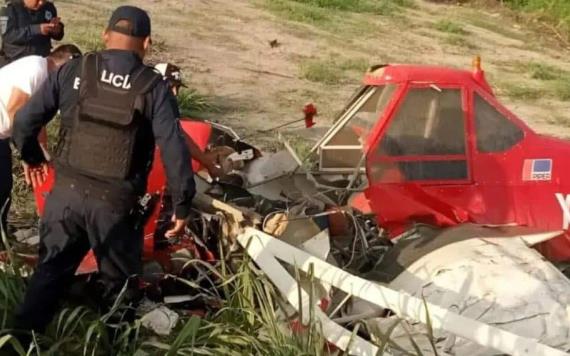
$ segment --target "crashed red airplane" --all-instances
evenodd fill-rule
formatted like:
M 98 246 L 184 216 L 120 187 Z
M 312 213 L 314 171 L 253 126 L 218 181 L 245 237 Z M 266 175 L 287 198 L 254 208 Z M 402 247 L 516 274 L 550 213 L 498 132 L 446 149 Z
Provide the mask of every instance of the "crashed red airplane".
M 334 166 L 334 158 L 352 154 L 357 161 L 362 142 L 366 156 L 365 164 L 369 185 L 365 193 L 366 201 L 377 216 L 379 224 L 396 236 L 405 230 L 411 222 L 420 222 L 443 227 L 469 222 L 480 224 L 505 225 L 509 224 L 548 230 L 565 230 L 564 234 L 541 245 L 540 250 L 551 260 L 570 260 L 570 244 L 568 232 L 570 217 L 569 207 L 570 179 L 565 168 L 570 155 L 570 142 L 537 134 L 498 101 L 486 79 L 477 59 L 474 72 L 463 71 L 445 68 L 393 65 L 375 67 L 366 75 L 363 87 L 347 107 L 340 121 L 348 123 L 325 137 L 321 144 L 324 159 L 328 153 L 333 158 L 329 164 Z
M 423 320 L 420 308 L 410 313 L 408 296 L 413 296 L 443 308 L 431 315 L 437 329 L 444 333 L 437 345 L 439 354 L 493 355 L 498 351 L 520 355 L 566 355 L 533 349 L 546 345 L 570 350 L 570 280 L 536 250 L 554 262 L 570 260 L 570 178 L 563 169 L 570 156 L 570 142 L 537 134 L 497 101 L 477 59 L 472 72 L 438 67 L 401 65 L 378 65 L 369 69 L 363 84 L 304 160 L 299 157 L 284 139 L 284 150 L 265 154 L 244 142 L 229 128 L 210 122 L 182 120 L 182 129 L 223 168 L 224 174 L 214 183 L 202 169 L 197 176 L 196 215 L 190 220 L 187 236 L 174 241 L 163 238 L 172 214 L 165 190 L 166 179 L 157 149 L 147 188 L 148 193 L 141 201 L 141 208 L 148 218 L 145 228 L 144 257 L 149 264 L 161 265 L 150 274 L 176 273 L 171 254 L 187 250 L 194 257 L 215 261 L 217 239 L 236 239 L 255 260 L 246 237 L 255 235 L 266 243 L 262 251 L 291 259 L 296 253 L 287 246 L 303 249 L 318 259 L 329 277 L 334 264 L 347 274 L 347 294 L 356 285 L 365 286 L 345 305 L 335 305 L 338 292 L 324 286 L 320 308 L 353 319 L 362 315 L 382 315 L 376 322 L 378 327 L 391 320 L 388 311 L 413 320 Z M 261 267 L 293 306 L 299 297 L 286 294 L 295 287 L 284 285 L 283 271 Z M 35 190 L 38 210 L 41 215 L 45 196 L 53 184 L 54 175 L 51 171 L 47 183 Z M 77 270 L 78 275 L 97 271 L 96 258 L 90 253 Z M 344 349 L 352 348 L 333 335 L 350 339 L 351 331 L 340 331 L 325 335 L 328 341 Z M 366 355 L 376 354 L 374 346 L 361 339 L 350 353 Z M 364 293 L 371 288 L 378 290 L 378 283 L 391 289 L 394 298 L 389 302 L 382 293 Z M 309 104 L 304 110 L 306 127 L 312 127 L 315 108 Z M 451 310 L 478 323 L 464 329 L 464 319 L 449 318 Z M 494 325 L 513 333 L 496 338 L 487 326 Z M 286 244 L 272 249 L 271 239 L 276 237 Z M 196 172 L 201 168 L 197 161 L 191 163 Z
M 561 235 L 540 245 L 539 250 L 551 260 L 560 261 L 570 259 L 570 244 L 568 232 L 570 217 L 570 178 L 563 169 L 570 158 L 570 142 L 537 134 L 498 101 L 486 79 L 477 59 L 472 72 L 439 67 L 400 65 L 382 65 L 372 67 L 365 76 L 363 85 L 351 99 L 330 130 L 322 137 L 312 151 L 318 155 L 318 172 L 320 176 L 335 176 L 366 172 L 368 184 L 362 192 L 351 195 L 350 205 L 363 213 L 374 213 L 380 226 L 393 238 L 398 237 L 416 222 L 439 227 L 448 227 L 465 223 L 488 225 L 517 225 L 549 231 L 564 230 Z M 203 149 L 218 139 L 210 122 L 182 121 L 183 130 Z M 145 229 L 145 256 L 151 260 L 156 252 L 154 239 L 160 207 L 159 203 L 154 209 Z M 165 178 L 158 153 L 148 183 L 148 194 L 162 196 Z M 39 213 L 43 210 L 44 196 L 53 183 L 53 171 L 47 182 L 35 191 Z M 80 272 L 90 272 L 96 269 L 96 261 L 91 257 L 81 265 Z M 252 149 L 235 136 L 232 143 L 238 154 L 240 149 Z M 248 160 L 256 158 L 261 154 L 257 151 Z M 194 169 L 199 169 L 199 163 L 193 162 Z

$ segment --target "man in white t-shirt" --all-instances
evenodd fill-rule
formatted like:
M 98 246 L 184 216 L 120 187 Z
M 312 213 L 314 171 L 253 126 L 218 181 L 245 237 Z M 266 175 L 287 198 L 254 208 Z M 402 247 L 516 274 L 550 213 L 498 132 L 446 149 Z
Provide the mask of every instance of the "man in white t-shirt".
M 49 73 L 56 70 L 73 58 L 81 55 L 80 49 L 73 45 L 63 45 L 58 47 L 46 57 L 36 56 L 27 56 L 13 62 L 0 69 L 0 212 L 1 210 L 0 222 L 3 230 L 6 231 L 6 221 L 9 208 L 8 203 L 12 188 L 12 168 L 11 151 L 9 142 L 16 112 L 38 91 L 47 78 Z

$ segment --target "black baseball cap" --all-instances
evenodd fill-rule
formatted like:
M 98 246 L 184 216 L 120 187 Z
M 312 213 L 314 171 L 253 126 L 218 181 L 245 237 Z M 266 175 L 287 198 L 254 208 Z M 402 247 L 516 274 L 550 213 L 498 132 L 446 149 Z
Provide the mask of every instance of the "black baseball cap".
M 124 34 L 128 36 L 142 38 L 150 36 L 151 32 L 151 21 L 146 11 L 134 6 L 119 6 L 113 13 L 109 21 L 107 30 Z M 123 20 L 128 22 L 128 26 L 124 26 L 118 23 Z

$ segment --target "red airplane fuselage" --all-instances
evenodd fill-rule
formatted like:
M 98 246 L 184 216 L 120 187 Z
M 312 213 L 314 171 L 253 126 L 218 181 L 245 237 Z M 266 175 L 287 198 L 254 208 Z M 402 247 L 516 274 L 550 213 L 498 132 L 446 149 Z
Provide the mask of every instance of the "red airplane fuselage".
M 366 164 L 369 186 L 365 194 L 381 225 L 388 228 L 392 236 L 399 235 L 411 222 L 422 222 L 444 227 L 466 222 L 485 224 L 513 224 L 548 230 L 566 230 L 563 235 L 538 247 L 551 260 L 570 260 L 570 238 L 568 231 L 570 196 L 570 142 L 537 134 L 497 100 L 480 69 L 470 72 L 443 68 L 395 65 L 379 68 L 367 75 L 364 81 L 365 86 L 390 88 L 391 94 L 384 102 L 376 120 L 365 141 Z

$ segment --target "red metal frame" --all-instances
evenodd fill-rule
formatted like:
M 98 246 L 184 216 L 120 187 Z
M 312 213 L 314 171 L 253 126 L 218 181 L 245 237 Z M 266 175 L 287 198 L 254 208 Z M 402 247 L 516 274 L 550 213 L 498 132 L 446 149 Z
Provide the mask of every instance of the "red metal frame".
M 539 135 L 533 132 L 524 122 L 498 102 L 485 78 L 483 71 L 470 72 L 438 67 L 394 65 L 379 70 L 377 75 L 368 75 L 364 81 L 365 85 L 384 85 L 390 83 L 400 86 L 382 118 L 371 132 L 366 146 L 368 174 L 370 185 L 365 194 L 380 223 L 395 237 L 415 222 L 422 222 L 444 227 L 469 221 L 484 224 L 514 224 L 549 230 L 558 230 L 562 228 L 562 209 L 555 196 L 556 193 L 570 194 L 570 178 L 563 169 L 570 163 L 570 142 Z M 466 121 L 467 155 L 390 157 L 377 157 L 375 151 L 410 87 L 435 85 L 442 89 L 448 87 L 462 88 L 462 100 Z M 391 181 L 387 183 L 376 181 L 370 176 L 371 168 L 379 162 L 397 162 L 413 160 L 451 160 L 466 157 L 468 164 L 469 180 L 409 181 Z M 523 137 L 519 142 L 503 152 L 484 153 L 477 150 L 474 104 L 474 93 L 478 94 L 503 115 L 523 131 Z M 553 164 L 550 181 L 524 181 L 522 172 L 524 161 L 532 159 L 552 159 Z M 567 229 L 563 235 L 539 246 L 539 250 L 552 260 L 570 260 L 570 236 Z

